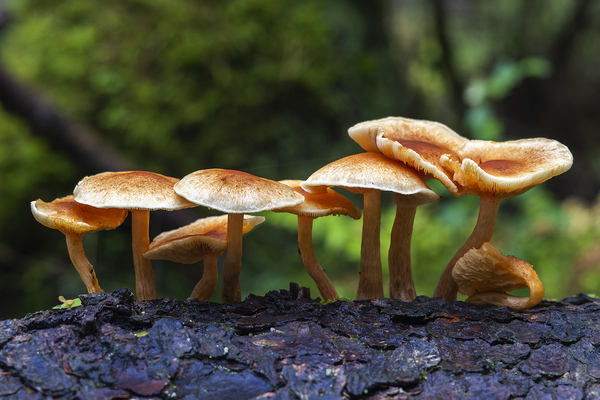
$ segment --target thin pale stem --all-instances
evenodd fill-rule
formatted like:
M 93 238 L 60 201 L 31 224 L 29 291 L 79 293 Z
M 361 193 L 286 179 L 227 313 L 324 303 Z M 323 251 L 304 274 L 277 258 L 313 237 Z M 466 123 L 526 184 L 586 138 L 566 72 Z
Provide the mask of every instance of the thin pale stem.
M 87 258 L 84 251 L 82 242 L 83 234 L 69 233 L 65 233 L 68 251 L 71 260 L 87 289 L 88 293 L 97 292 L 103 292 L 99 285 L 95 272 L 93 267 Z
M 139 301 L 156 299 L 156 292 L 155 281 L 151 261 L 142 256 L 149 248 L 149 210 L 131 210 L 132 220 L 132 245 L 136 282 L 136 294 Z
M 416 298 L 416 292 L 412 275 L 410 249 L 411 251 L 411 239 L 416 211 L 416 207 L 405 207 L 397 205 L 396 215 L 391 233 L 391 241 L 388 255 L 389 271 L 389 292 L 390 298 L 409 302 Z
M 230 213 L 228 216 L 227 239 L 227 247 L 223 275 L 223 282 L 221 294 L 223 303 L 231 303 L 241 301 L 241 291 L 239 278 L 241 271 L 243 224 L 243 214 L 236 214 Z
M 452 271 L 457 261 L 464 256 L 466 252 L 473 248 L 480 248 L 485 242 L 489 242 L 493 236 L 500 199 L 492 196 L 481 196 L 480 209 L 476 225 L 472 233 L 463 245 L 455 254 L 446 267 L 441 276 L 434 292 L 434 297 L 442 297 L 451 302 L 456 301 L 458 290 L 458 286 L 452 277 Z
M 201 301 L 210 301 L 217 286 L 218 278 L 218 254 L 206 254 L 204 257 L 204 271 L 201 279 L 195 287 L 189 298 L 195 298 Z
M 339 297 L 332 283 L 319 263 L 314 252 L 312 237 L 313 218 L 305 216 L 298 216 L 298 243 L 304 266 L 309 275 L 314 281 L 320 293 L 324 300 L 333 300 Z
M 380 243 L 381 207 L 381 194 L 380 190 L 371 189 L 364 191 L 364 205 L 363 226 L 361 248 L 361 272 L 356 300 L 376 299 L 383 298 L 384 294 L 383 291 L 382 268 L 381 264 Z

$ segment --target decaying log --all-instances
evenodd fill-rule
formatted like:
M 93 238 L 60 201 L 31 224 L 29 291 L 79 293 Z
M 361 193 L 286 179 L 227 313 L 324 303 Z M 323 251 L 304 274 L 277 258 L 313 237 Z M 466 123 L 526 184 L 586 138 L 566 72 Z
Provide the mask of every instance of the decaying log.
M 94 293 L 80 296 L 83 305 L 77 308 L 35 312 L 22 319 L 0 321 L 0 398 L 31 399 L 73 399 L 147 398 L 160 399 L 349 399 L 431 399 L 600 398 L 600 301 L 582 295 L 559 302 L 545 301 L 533 309 L 519 312 L 499 307 L 485 307 L 421 296 L 411 303 L 387 299 L 375 301 L 340 301 L 324 304 L 306 298 L 306 293 L 298 290 L 271 292 L 262 297 L 250 295 L 243 303 L 220 304 L 169 299 L 137 302 L 130 291 L 122 289 L 111 293 Z

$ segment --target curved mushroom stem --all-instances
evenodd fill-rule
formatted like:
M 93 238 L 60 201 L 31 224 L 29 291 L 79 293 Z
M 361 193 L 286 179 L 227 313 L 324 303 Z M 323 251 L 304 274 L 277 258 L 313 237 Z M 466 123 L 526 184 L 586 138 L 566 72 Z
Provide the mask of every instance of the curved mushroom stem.
M 156 292 L 155 281 L 150 259 L 146 259 L 143 255 L 149 248 L 149 210 L 131 210 L 132 220 L 132 244 L 136 283 L 136 293 L 139 301 L 156 299 Z
M 241 301 L 241 291 L 239 277 L 241 272 L 241 268 L 243 225 L 243 220 L 244 214 L 238 214 L 230 213 L 228 215 L 227 238 L 227 247 L 223 275 L 223 281 L 221 295 L 223 303 L 231 303 Z
M 314 218 L 306 216 L 298 216 L 298 243 L 304 266 L 309 275 L 314 281 L 320 293 L 324 300 L 333 300 L 339 298 L 338 294 L 333 285 L 318 261 L 315 254 L 312 239 L 312 228 Z
M 363 226 L 361 248 L 361 272 L 356 299 L 361 300 L 376 299 L 383 298 L 383 287 L 380 245 L 381 205 L 381 190 L 373 189 L 364 190 L 364 207 Z
M 97 292 L 103 292 L 99 285 L 95 272 L 93 267 L 87 258 L 84 251 L 82 242 L 83 234 L 71 233 L 65 233 L 68 251 L 71 260 L 87 289 L 88 293 Z
M 488 196 L 481 196 L 481 200 L 479 213 L 476 225 L 472 233 L 460 249 L 455 254 L 446 267 L 441 276 L 435 289 L 433 297 L 442 297 L 451 302 L 456 301 L 457 299 L 458 286 L 452 277 L 452 270 L 457 261 L 464 256 L 466 252 L 473 248 L 480 248 L 485 242 L 489 242 L 493 235 L 500 199 L 490 195 Z
M 389 271 L 389 294 L 390 298 L 409 302 L 417 298 L 412 275 L 410 249 L 411 251 L 411 239 L 416 211 L 416 207 L 409 207 L 401 206 L 396 200 L 397 208 L 395 218 L 391 233 L 391 241 L 388 255 Z M 397 193 L 395 197 L 401 196 Z
M 204 269 L 202 277 L 191 293 L 190 298 L 195 298 L 201 301 L 209 302 L 216 288 L 218 280 L 218 264 L 217 262 L 219 254 L 206 254 L 204 257 Z

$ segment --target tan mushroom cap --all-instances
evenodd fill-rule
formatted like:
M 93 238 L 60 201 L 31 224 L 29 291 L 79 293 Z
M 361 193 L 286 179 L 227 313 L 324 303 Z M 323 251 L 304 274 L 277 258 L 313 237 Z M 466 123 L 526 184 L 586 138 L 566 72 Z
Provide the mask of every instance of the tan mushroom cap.
M 99 208 L 117 208 L 133 210 L 175 210 L 197 206 L 176 194 L 173 187 L 179 180 L 178 179 L 147 171 L 122 171 L 120 172 L 106 172 L 83 178 L 74 189 L 74 195 L 77 202 Z
M 324 193 L 327 187 L 336 186 L 344 188 L 352 192 L 361 193 L 366 189 L 373 189 L 398 193 L 404 195 L 406 203 L 415 206 L 431 202 L 439 198 L 425 183 L 416 171 L 400 162 L 389 158 L 380 153 L 367 152 L 348 156 L 333 162 L 323 167 L 314 173 L 305 181 L 301 183 L 301 187 L 305 190 L 312 193 Z
M 79 203 L 74 200 L 74 196 L 70 195 L 69 196 L 58 198 L 48 203 L 39 199 L 31 202 L 31 211 L 36 220 L 43 225 L 61 231 L 62 233 L 69 232 L 80 234 L 102 230 L 109 230 L 114 229 L 122 224 L 127 215 L 127 210 L 117 209 L 101 209 Z
M 537 274 L 531 265 L 525 261 L 513 256 L 506 256 L 486 241 L 481 248 L 468 251 L 456 264 L 451 274 L 458 285 L 460 294 L 471 296 L 466 301 L 478 304 L 507 305 L 519 309 L 531 308 L 543 299 L 544 288 Z M 527 287 L 531 290 L 529 298 L 519 298 L 505 293 Z
M 227 246 L 226 235 L 227 237 L 227 215 L 203 218 L 183 227 L 162 233 L 155 237 L 144 256 L 149 259 L 158 259 L 167 260 L 180 263 L 189 264 L 195 263 L 201 260 L 207 254 L 221 254 L 226 250 Z M 264 221 L 265 217 L 244 215 L 243 228 L 243 234 L 245 234 Z
M 179 181 L 174 188 L 177 193 L 193 203 L 218 210 L 225 213 L 254 213 L 278 208 L 294 206 L 304 201 L 304 197 L 297 193 L 287 185 L 271 180 L 255 176 L 241 171 L 220 169 L 207 169 L 190 173 Z
M 361 219 L 361 212 L 351 200 L 330 188 L 324 193 L 310 193 L 306 191 L 300 186 L 302 180 L 282 180 L 280 182 L 294 189 L 298 193 L 305 197 L 304 202 L 292 207 L 286 207 L 272 210 L 276 212 L 285 212 L 297 215 L 315 218 L 331 215 L 347 215 L 356 220 Z
M 468 139 L 461 136 L 443 124 L 431 121 L 417 120 L 400 117 L 390 117 L 382 119 L 362 122 L 351 127 L 348 131 L 350 137 L 354 140 L 364 149 L 371 152 L 380 152 L 391 158 L 398 160 L 431 177 L 440 181 L 453 195 L 458 195 L 458 190 L 450 175 L 443 167 L 440 162 L 440 157 L 444 154 L 454 154 Z
M 568 148 L 562 144 L 554 140 L 542 138 L 534 138 L 502 142 L 498 142 L 474 140 L 464 144 L 457 152 L 457 159 L 449 155 L 442 156 L 442 163 L 444 167 L 453 173 L 454 180 L 462 186 L 461 190 L 477 195 L 488 193 L 500 198 L 512 197 L 522 193 L 543 182 L 570 169 L 574 160 Z

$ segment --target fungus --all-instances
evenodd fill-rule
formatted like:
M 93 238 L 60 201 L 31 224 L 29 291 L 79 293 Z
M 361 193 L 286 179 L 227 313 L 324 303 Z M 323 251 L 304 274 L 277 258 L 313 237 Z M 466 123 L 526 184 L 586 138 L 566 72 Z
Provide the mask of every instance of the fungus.
M 494 230 L 500 199 L 514 197 L 549 179 L 566 171 L 572 166 L 573 158 L 567 147 L 556 141 L 543 138 L 536 138 L 502 142 L 481 141 L 475 140 L 466 142 L 458 151 L 456 156 L 444 155 L 440 159 L 444 168 L 453 173 L 453 178 L 459 185 L 459 192 L 480 196 L 480 209 L 477 221 L 473 232 L 447 265 L 441 276 L 434 293 L 435 297 L 442 297 L 449 301 L 455 301 L 458 287 L 452 278 L 452 270 L 459 259 L 472 248 L 480 248 L 483 244 L 491 240 Z
M 540 303 L 544 295 L 544 287 L 533 267 L 525 261 L 513 256 L 505 256 L 487 241 L 481 248 L 469 250 L 456 264 L 452 271 L 452 276 L 456 283 L 461 294 L 469 296 L 465 301 L 472 304 L 505 306 L 520 310 L 528 309 Z M 527 287 L 531 290 L 529 297 L 520 297 L 505 293 Z
M 444 154 L 454 154 L 468 140 L 441 123 L 422 120 L 417 120 L 400 117 L 388 117 L 383 119 L 361 122 L 348 129 L 349 136 L 367 151 L 382 153 L 388 157 L 400 161 L 431 178 L 438 179 L 454 196 L 459 195 L 457 187 L 450 173 L 443 168 L 440 162 L 440 157 Z
M 207 169 L 190 173 L 179 181 L 173 188 L 179 195 L 196 204 L 215 209 L 228 214 L 227 239 L 228 246 L 226 254 L 223 276 L 222 295 L 222 302 L 227 303 L 241 301 L 241 292 L 239 278 L 241 270 L 243 213 L 253 213 L 297 205 L 305 199 L 285 184 L 255 176 L 241 171 L 218 169 Z
M 150 260 L 143 257 L 143 253 L 147 251 L 149 246 L 149 210 L 174 210 L 196 206 L 194 204 L 177 195 L 173 189 L 173 185 L 180 180 L 147 171 L 123 171 L 121 172 L 106 172 L 83 178 L 74 189 L 74 197 L 77 202 L 99 208 L 117 208 L 131 211 L 132 218 L 132 246 L 136 280 L 136 293 L 139 300 L 149 300 L 157 298 L 153 271 Z
M 339 297 L 336 290 L 319 263 L 315 254 L 312 239 L 313 220 L 319 217 L 331 215 L 347 215 L 356 220 L 361 218 L 361 211 L 346 197 L 328 188 L 325 193 L 310 193 L 304 190 L 300 186 L 301 180 L 285 180 L 280 182 L 289 186 L 304 197 L 304 202 L 292 207 L 288 207 L 272 210 L 275 212 L 285 212 L 297 215 L 298 219 L 298 243 L 304 266 L 309 275 L 314 281 L 320 293 L 324 300 L 333 300 Z
M 145 258 L 153 260 L 158 259 L 167 260 L 179 263 L 192 264 L 204 259 L 204 271 L 201 279 L 195 287 L 190 297 L 203 301 L 210 301 L 217 285 L 218 277 L 218 270 L 217 263 L 218 257 L 227 249 L 227 215 L 203 218 L 183 227 L 162 233 L 155 237 L 149 246 L 149 250 L 143 254 Z M 263 222 L 266 218 L 244 215 L 243 224 L 243 234 L 247 233 L 255 226 Z
M 36 220 L 45 226 L 58 230 L 65 235 L 70 259 L 78 272 L 89 293 L 103 291 L 100 287 L 93 267 L 88 260 L 85 254 L 82 243 L 83 235 L 88 232 L 114 229 L 122 224 L 127 215 L 127 210 L 111 209 L 100 209 L 77 203 L 71 195 L 59 198 L 47 203 L 39 199 L 31 202 L 31 211 Z
M 354 193 L 363 194 L 364 202 L 360 276 L 357 296 L 358 300 L 383 298 L 383 286 L 380 247 L 381 201 L 381 191 L 391 191 L 403 196 L 410 196 L 412 205 L 423 204 L 439 198 L 433 191 L 432 192 L 414 170 L 400 162 L 389 158 L 380 153 L 368 152 L 346 157 L 328 164 L 311 175 L 306 181 L 301 183 L 301 187 L 310 193 L 323 193 L 328 186 L 336 186 L 344 188 Z M 390 275 L 406 276 L 406 272 L 390 271 Z M 398 226 L 395 233 L 400 236 L 406 237 L 404 232 L 400 233 Z M 409 264 L 407 275 L 411 275 Z

